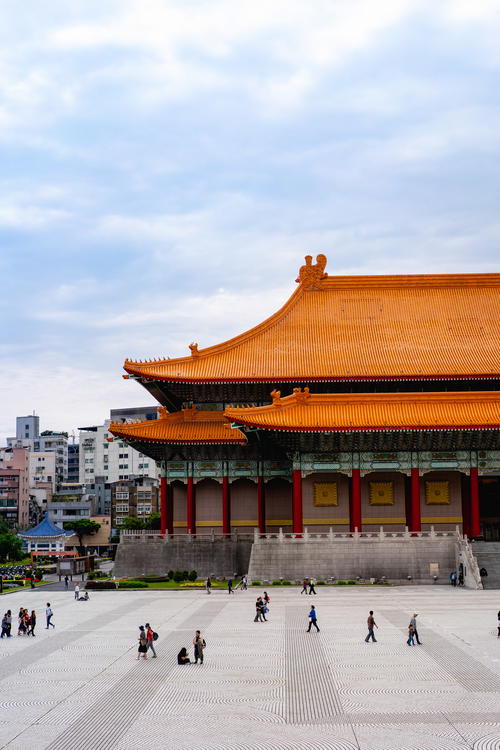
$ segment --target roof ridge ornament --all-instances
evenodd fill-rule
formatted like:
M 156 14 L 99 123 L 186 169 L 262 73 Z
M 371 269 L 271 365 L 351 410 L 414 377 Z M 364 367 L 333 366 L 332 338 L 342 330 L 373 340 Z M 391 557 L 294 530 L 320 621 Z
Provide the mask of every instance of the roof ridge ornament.
M 272 398 L 272 405 L 277 406 L 281 406 L 281 391 L 279 390 L 273 389 L 270 394 Z
M 158 406 L 157 409 L 158 419 L 164 419 L 168 417 L 169 413 L 166 407 L 164 406 Z
M 190 345 L 189 343 L 189 348 L 191 352 L 191 356 L 195 357 L 199 356 L 198 343 L 194 342 L 193 341 Z
M 320 288 L 319 283 L 320 281 L 329 276 L 325 271 L 327 260 L 326 254 L 318 254 L 316 257 L 316 264 L 312 265 L 312 255 L 305 255 L 305 264 L 300 267 L 298 276 L 296 282 L 301 284 L 304 289 L 310 289 L 315 290 Z
M 310 397 L 310 389 L 306 386 L 303 390 L 299 387 L 293 389 L 293 394 L 295 398 L 296 403 L 302 404 L 307 402 Z

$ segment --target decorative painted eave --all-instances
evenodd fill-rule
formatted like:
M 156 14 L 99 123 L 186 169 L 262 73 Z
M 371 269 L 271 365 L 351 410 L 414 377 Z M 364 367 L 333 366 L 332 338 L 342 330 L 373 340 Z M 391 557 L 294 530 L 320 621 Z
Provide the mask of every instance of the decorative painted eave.
M 247 442 L 247 437 L 238 429 L 232 429 L 225 419 L 223 411 L 196 410 L 196 406 L 176 412 L 170 413 L 163 407 L 159 407 L 158 411 L 159 419 L 130 423 L 111 423 L 107 429 L 115 436 L 128 442 L 171 444 L 202 444 L 206 445 L 221 444 L 232 445 L 239 444 L 244 446 Z
M 299 286 L 281 309 L 257 326 L 225 342 L 204 349 L 193 343 L 189 344 L 190 356 L 143 361 L 125 360 L 124 368 L 128 374 L 145 380 L 185 383 L 279 383 L 450 380 L 500 379 L 500 352 L 498 344 L 498 330 L 500 318 L 500 274 L 393 275 L 379 276 L 330 276 L 325 272 L 326 256 L 318 254 L 315 265 L 309 255 L 297 278 Z
M 311 394 L 308 388 L 296 388 L 292 395 L 282 398 L 280 392 L 275 390 L 271 393 L 272 403 L 266 406 L 227 408 L 224 413 L 229 422 L 242 427 L 275 431 L 304 432 L 365 432 L 380 431 L 387 432 L 500 430 L 500 392 L 377 393 L 361 394 Z

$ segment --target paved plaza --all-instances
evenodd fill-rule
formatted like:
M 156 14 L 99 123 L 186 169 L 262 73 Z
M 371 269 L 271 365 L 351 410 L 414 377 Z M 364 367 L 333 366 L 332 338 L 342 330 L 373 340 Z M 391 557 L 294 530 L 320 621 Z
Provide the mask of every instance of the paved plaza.
M 356 750 L 431 748 L 489 750 L 500 747 L 500 641 L 496 637 L 496 615 L 500 605 L 500 592 L 456 590 L 443 586 L 380 588 L 358 587 L 319 588 L 317 596 L 301 596 L 297 588 L 271 589 L 269 623 L 253 623 L 256 588 L 230 596 L 218 590 L 208 597 L 204 591 L 169 592 L 157 591 L 92 592 L 89 602 L 75 602 L 71 592 L 50 591 L 56 629 L 45 631 L 44 607 L 49 592 L 28 590 L 1 597 L 1 606 L 16 615 L 20 605 L 38 610 L 37 637 L 31 638 L 14 636 L 0 641 L 0 746 L 14 750 L 157 750 L 161 748 L 257 750 L 264 747 L 273 750 Z M 149 620 L 159 633 L 158 658 L 137 662 L 137 626 Z M 176 666 L 176 656 L 181 646 L 190 646 L 196 628 L 201 629 L 207 641 L 204 665 Z M 417 611 L 422 646 L 410 647 L 406 644 L 407 626 L 411 612 Z M 378 643 L 364 643 L 368 609 L 375 609 Z M 306 633 L 308 607 L 315 601 L 321 633 Z

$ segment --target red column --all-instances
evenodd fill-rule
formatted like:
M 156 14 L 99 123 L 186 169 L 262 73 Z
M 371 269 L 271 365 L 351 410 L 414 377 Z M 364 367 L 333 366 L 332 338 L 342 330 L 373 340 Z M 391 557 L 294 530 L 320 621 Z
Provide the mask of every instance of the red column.
M 160 526 L 161 534 L 164 535 L 167 531 L 167 480 L 165 476 L 161 476 L 160 481 Z
M 462 528 L 463 534 L 469 538 L 471 537 L 470 522 L 470 484 L 465 474 L 461 474 L 461 489 L 462 511 L 462 519 L 463 517 Z
M 421 531 L 421 518 L 420 495 L 420 485 L 419 468 L 411 468 L 411 483 L 410 506 L 410 516 L 409 531 L 416 532 Z
M 187 533 L 196 534 L 196 512 L 195 491 L 195 487 L 193 477 L 187 477 Z
M 229 478 L 225 475 L 222 480 L 222 528 L 223 534 L 230 534 L 230 495 Z
M 477 467 L 470 467 L 470 534 L 471 538 L 480 537 L 480 519 L 479 496 L 479 486 L 478 471 Z
M 357 527 L 358 532 L 362 530 L 361 501 L 361 486 L 360 469 L 356 468 L 352 468 L 351 491 L 350 516 L 350 531 L 354 532 Z
M 257 507 L 258 523 L 259 533 L 266 533 L 265 503 L 265 485 L 263 476 L 258 476 L 257 485 Z
M 294 534 L 302 534 L 303 530 L 302 494 L 302 474 L 301 470 L 293 470 L 292 473 L 293 488 L 292 493 L 292 529 Z

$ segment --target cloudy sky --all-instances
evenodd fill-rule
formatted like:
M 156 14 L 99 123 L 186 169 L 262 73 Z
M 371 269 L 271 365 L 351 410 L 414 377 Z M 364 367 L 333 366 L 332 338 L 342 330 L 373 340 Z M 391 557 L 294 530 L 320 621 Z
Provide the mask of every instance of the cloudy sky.
M 499 271 L 500 3 L 496 0 L 251 0 L 50 0 L 3 0 L 0 23 L 0 313 L 0 440 L 13 433 L 16 416 L 37 410 L 44 428 L 72 430 L 83 424 L 101 423 L 111 408 L 152 402 L 138 384 L 121 380 L 122 359 L 185 355 L 192 340 L 202 347 L 235 335 L 274 311 L 293 292 L 296 272 L 306 251 L 327 253 L 329 274 Z

